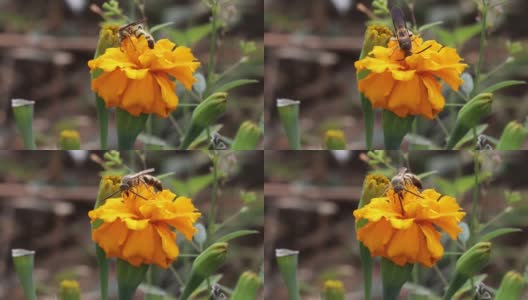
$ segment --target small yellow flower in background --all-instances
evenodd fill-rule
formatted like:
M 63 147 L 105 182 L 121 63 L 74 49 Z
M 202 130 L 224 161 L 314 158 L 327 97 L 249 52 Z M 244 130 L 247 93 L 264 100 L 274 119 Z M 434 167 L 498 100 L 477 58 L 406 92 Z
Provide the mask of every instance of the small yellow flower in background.
M 358 88 L 370 101 L 373 107 L 388 110 L 403 118 L 409 115 L 420 115 L 431 120 L 445 107 L 445 100 L 441 92 L 441 85 L 437 78 L 441 79 L 456 91 L 463 82 L 460 75 L 468 65 L 461 63 L 461 58 L 454 48 L 445 47 L 433 40 L 424 41 L 418 36 L 412 36 L 412 49 L 414 54 L 406 57 L 403 51 L 399 48 L 398 41 L 391 40 L 387 47 L 376 46 L 365 58 L 355 62 L 355 66 L 358 72 L 365 70 L 371 71 L 365 78 L 359 81 Z
M 176 234 L 174 230 L 182 234 L 189 241 L 197 231 L 193 225 L 201 215 L 194 206 L 189 198 L 177 196 L 169 190 L 166 189 L 160 192 L 154 192 L 150 186 L 142 184 L 133 188 L 133 192 L 125 192 L 118 198 L 107 199 L 105 203 L 89 213 L 92 223 L 97 220 L 104 222 L 92 232 L 92 239 L 103 249 L 108 257 L 116 257 L 127 261 L 134 266 L 138 266 L 142 264 L 155 264 L 166 269 L 179 254 L 179 249 L 176 243 Z
M 106 49 L 104 54 L 88 62 L 88 65 L 92 72 L 100 68 L 104 72 L 92 81 L 92 88 L 105 102 L 107 107 L 118 107 L 127 111 L 132 115 L 137 116 L 143 113 L 147 114 L 154 113 L 160 116 L 165 117 L 178 106 L 178 98 L 175 91 L 175 84 L 174 79 L 182 83 L 185 88 L 190 90 L 196 80 L 192 75 L 200 65 L 188 47 L 175 47 L 175 44 L 166 39 L 162 39 L 156 42 L 154 49 L 150 49 L 144 35 L 138 39 L 134 37 L 126 38 L 120 47 Z
M 428 189 L 421 192 L 415 187 L 410 184 L 405 188 L 413 193 L 402 191 L 402 199 L 403 213 L 401 209 L 399 196 L 391 188 L 385 197 L 375 198 L 367 205 L 353 212 L 357 222 L 365 218 L 369 222 L 357 231 L 357 237 L 370 251 L 372 256 L 380 256 L 388 258 L 396 264 L 402 266 L 408 263 L 412 264 L 418 263 L 431 268 L 443 255 L 444 250 L 440 240 L 441 234 L 436 228 L 443 229 L 454 241 L 462 230 L 458 225 L 465 214 L 458 205 L 455 198 L 441 194 L 432 189 Z M 424 198 L 418 197 L 412 193 L 419 195 Z

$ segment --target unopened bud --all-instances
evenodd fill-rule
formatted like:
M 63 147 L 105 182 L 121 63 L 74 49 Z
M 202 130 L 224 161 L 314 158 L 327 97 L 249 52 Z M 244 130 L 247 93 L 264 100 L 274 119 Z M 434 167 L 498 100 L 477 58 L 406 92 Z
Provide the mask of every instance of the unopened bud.
M 491 250 L 491 242 L 480 242 L 475 245 L 466 251 L 458 260 L 456 264 L 456 271 L 461 273 L 461 274 L 469 277 L 474 275 L 488 264 L 490 258 Z
M 325 134 L 325 141 L 324 139 L 326 149 L 331 150 L 346 150 L 346 142 L 344 134 L 345 133 L 341 130 L 327 130 Z
M 240 277 L 234 290 L 232 295 L 231 300 L 247 300 L 256 299 L 258 290 L 262 286 L 262 282 L 257 274 L 248 271 L 243 273 Z
M 225 261 L 227 254 L 228 244 L 224 242 L 222 243 L 216 243 L 212 245 L 205 250 L 197 257 L 193 263 L 193 269 L 195 273 L 203 277 L 207 277 L 213 274 Z
M 80 136 L 78 131 L 72 130 L 62 130 L 60 134 L 59 146 L 61 150 L 79 150 L 80 148 Z
M 257 146 L 262 133 L 259 127 L 255 124 L 249 121 L 245 121 L 240 127 L 237 133 L 231 146 L 231 150 L 254 150 Z
M 322 298 L 324 299 L 322 300 L 344 300 L 345 298 L 345 292 L 343 284 L 341 281 L 327 280 L 324 285 L 324 289 Z
M 526 282 L 522 276 L 522 275 L 514 271 L 509 271 L 503 278 L 501 284 L 496 294 L 495 300 L 498 300 L 521 299 L 521 293 L 523 288 L 526 284 Z
M 79 284 L 77 281 L 73 280 L 62 280 L 60 284 L 59 300 L 80 300 L 80 291 Z
M 521 149 L 525 141 L 528 136 L 528 131 L 523 125 L 516 121 L 510 121 L 505 128 L 497 145 L 497 150 L 517 150 Z

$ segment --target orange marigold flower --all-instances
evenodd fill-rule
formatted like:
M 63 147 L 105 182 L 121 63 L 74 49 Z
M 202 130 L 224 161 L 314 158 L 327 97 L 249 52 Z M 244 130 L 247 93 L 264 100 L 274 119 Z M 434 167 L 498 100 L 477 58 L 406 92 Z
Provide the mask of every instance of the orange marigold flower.
M 418 263 L 431 268 L 443 255 L 444 250 L 440 240 L 441 234 L 436 228 L 443 229 L 454 241 L 462 230 L 458 225 L 461 220 L 465 215 L 453 197 L 442 195 L 432 189 L 428 189 L 421 192 L 414 186 L 408 184 L 407 189 L 423 198 L 417 196 L 405 191 L 402 192 L 402 199 L 391 188 L 385 197 L 375 198 L 367 205 L 353 212 L 357 222 L 365 218 L 369 222 L 357 231 L 357 237 L 370 251 L 372 256 L 380 256 L 388 258 L 396 264 L 402 266 L 408 263 Z
M 175 44 L 166 39 L 158 40 L 153 49 L 150 49 L 144 35 L 137 39 L 133 37 L 125 39 L 119 48 L 108 48 L 104 54 L 88 62 L 88 65 L 92 72 L 99 68 L 104 72 L 92 81 L 91 87 L 105 102 L 107 107 L 120 107 L 136 117 L 142 113 L 146 114 L 155 113 L 163 117 L 167 117 L 169 112 L 173 111 L 178 106 L 178 98 L 175 92 L 175 83 L 173 79 L 180 81 L 186 89 L 191 89 L 193 84 L 197 80 L 193 77 L 193 73 L 200 65 L 188 47 L 175 47 Z
M 420 115 L 432 120 L 444 108 L 445 100 L 441 92 L 441 86 L 436 77 L 441 79 L 454 90 L 458 90 L 463 81 L 459 76 L 468 65 L 460 63 L 461 59 L 454 48 L 445 47 L 433 40 L 424 41 L 418 36 L 412 36 L 412 48 L 415 54 L 405 57 L 404 51 L 400 49 L 397 41 L 391 40 L 387 47 L 376 46 L 365 58 L 355 62 L 355 66 L 358 72 L 366 69 L 371 73 L 358 82 L 358 88 L 371 102 L 373 107 L 390 110 L 400 117 L 405 117 L 409 115 Z
M 105 252 L 107 256 L 120 258 L 135 266 L 142 264 L 155 264 L 166 269 L 179 254 L 179 249 L 176 243 L 176 230 L 190 241 L 197 231 L 193 225 L 201 215 L 188 197 L 178 197 L 168 189 L 156 193 L 148 185 L 140 185 L 134 188 L 134 192 L 122 193 L 121 197 L 108 199 L 105 204 L 88 213 L 92 223 L 103 221 L 101 225 L 92 231 L 92 238 Z

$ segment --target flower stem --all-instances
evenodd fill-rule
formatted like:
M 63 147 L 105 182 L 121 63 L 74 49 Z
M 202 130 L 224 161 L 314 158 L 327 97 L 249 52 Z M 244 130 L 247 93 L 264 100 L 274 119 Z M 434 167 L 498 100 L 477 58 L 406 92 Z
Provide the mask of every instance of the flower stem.
M 480 170 L 479 166 L 480 156 L 480 151 L 476 150 L 478 151 L 474 151 L 474 171 L 475 187 L 473 191 L 473 196 L 471 213 L 470 234 L 471 241 L 474 242 L 477 234 L 477 228 L 478 224 L 477 215 L 478 200 L 479 194 L 479 174 Z
M 208 221 L 207 232 L 208 230 L 207 239 L 210 239 L 210 236 L 214 233 L 214 229 L 213 227 L 215 223 L 216 205 L 217 200 L 218 178 L 218 155 L 216 150 L 212 150 L 213 173 L 213 185 L 211 199 L 211 203 Z
M 472 92 L 472 96 L 476 95 L 478 88 L 479 83 L 482 64 L 483 60 L 484 50 L 486 42 L 486 31 L 487 23 L 486 25 L 487 13 L 487 4 L 488 4 L 486 0 L 482 0 L 482 24 L 480 40 L 479 59 L 476 67 L 475 80 L 474 88 Z
M 218 0 L 211 0 L 211 24 L 212 28 L 210 44 L 210 48 L 207 81 L 207 91 L 206 96 L 211 93 L 211 86 L 214 80 L 214 76 L 215 60 L 216 55 L 217 33 L 217 22 L 218 4 Z

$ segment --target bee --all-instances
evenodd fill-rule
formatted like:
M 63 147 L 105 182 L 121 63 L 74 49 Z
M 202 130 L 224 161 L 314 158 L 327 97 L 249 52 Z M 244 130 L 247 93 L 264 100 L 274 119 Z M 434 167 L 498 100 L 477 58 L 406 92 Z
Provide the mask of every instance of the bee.
M 118 193 L 128 193 L 130 192 L 146 200 L 148 200 L 134 191 L 133 192 L 133 188 L 138 186 L 142 184 L 153 187 L 155 191 L 159 191 L 163 190 L 163 186 L 161 181 L 155 177 L 148 174 L 155 171 L 154 167 L 149 169 L 143 170 L 134 174 L 126 175 L 122 177 L 120 187 L 119 185 L 119 190 L 114 193 L 106 198 L 107 199 L 112 197 Z
M 406 186 L 410 185 L 414 186 L 421 190 L 423 186 L 421 180 L 415 174 L 408 172 L 407 168 L 400 168 L 398 172 L 391 180 L 389 185 L 389 189 L 393 189 L 394 193 L 398 195 L 399 200 L 402 213 L 405 214 L 402 202 L 403 198 L 403 192 L 407 192 L 412 194 L 418 197 L 423 198 L 423 197 L 407 189 Z
M 412 48 L 412 43 L 411 38 L 413 34 L 409 29 L 407 29 L 405 18 L 403 12 L 400 7 L 394 5 L 391 9 L 391 14 L 394 28 L 396 36 L 400 49 L 404 52 L 404 56 L 403 60 L 408 56 L 413 55 Z M 422 52 L 426 50 L 431 47 L 431 45 L 420 51 L 417 54 Z
M 119 42 L 122 43 L 126 38 L 130 38 L 132 36 L 138 37 L 143 36 L 146 38 L 149 48 L 152 49 L 154 48 L 155 41 L 151 34 L 144 29 L 142 24 L 146 22 L 146 19 L 141 19 L 125 25 L 118 29 L 118 34 Z

